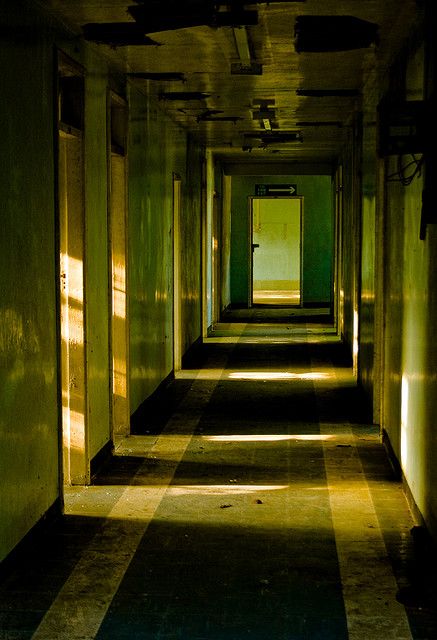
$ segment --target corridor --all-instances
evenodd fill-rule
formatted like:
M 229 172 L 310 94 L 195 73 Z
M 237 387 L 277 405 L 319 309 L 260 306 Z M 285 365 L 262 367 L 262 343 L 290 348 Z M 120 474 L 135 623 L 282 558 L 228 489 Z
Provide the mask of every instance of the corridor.
M 65 487 L 65 517 L 33 534 L 4 568 L 0 585 L 0 639 L 5 640 L 245 640 L 431 640 L 437 638 L 435 563 L 421 528 L 413 521 L 402 490 L 356 386 L 347 354 L 322 309 L 302 317 L 284 308 L 266 312 L 248 309 L 233 313 L 215 326 L 202 346 L 164 390 L 146 401 L 131 436 L 116 440 L 116 457 L 96 475 L 91 486 Z

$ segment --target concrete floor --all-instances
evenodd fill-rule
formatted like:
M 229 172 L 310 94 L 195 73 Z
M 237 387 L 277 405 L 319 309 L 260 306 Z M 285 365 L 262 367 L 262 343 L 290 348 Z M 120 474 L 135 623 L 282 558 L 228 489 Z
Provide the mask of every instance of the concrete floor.
M 93 486 L 66 489 L 66 516 L 34 540 L 2 577 L 0 585 L 0 639 L 195 640 L 431 640 L 437 638 L 435 565 L 432 551 L 410 515 L 400 483 L 396 481 L 375 427 L 369 424 L 365 404 L 355 385 L 348 357 L 329 324 L 323 324 L 317 314 L 294 323 L 283 309 L 276 312 L 257 311 L 243 323 L 237 312 L 215 327 L 203 348 L 165 390 L 148 402 L 135 426 L 135 434 L 117 442 L 117 456 L 95 479 Z

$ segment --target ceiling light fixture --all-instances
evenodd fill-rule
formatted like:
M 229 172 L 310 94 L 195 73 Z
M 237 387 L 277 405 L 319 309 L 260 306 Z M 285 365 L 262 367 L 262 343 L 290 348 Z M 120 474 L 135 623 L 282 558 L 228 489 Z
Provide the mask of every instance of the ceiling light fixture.
M 275 111 L 272 107 L 275 103 L 275 99 L 258 99 L 253 101 L 253 105 L 259 107 L 254 110 L 252 115 L 254 120 L 258 120 L 262 128 L 266 131 L 270 132 L 276 127 L 275 120 Z
M 251 46 L 247 30 L 245 26 L 234 26 L 232 29 L 236 53 L 239 60 L 240 61 L 231 63 L 231 75 L 262 75 L 262 64 L 255 61 L 252 58 Z
M 246 27 L 242 26 L 243 27 L 235 27 L 231 30 L 233 30 L 234 39 L 238 57 L 241 63 L 245 65 L 250 65 L 251 61 L 251 57 L 249 41 L 247 32 Z

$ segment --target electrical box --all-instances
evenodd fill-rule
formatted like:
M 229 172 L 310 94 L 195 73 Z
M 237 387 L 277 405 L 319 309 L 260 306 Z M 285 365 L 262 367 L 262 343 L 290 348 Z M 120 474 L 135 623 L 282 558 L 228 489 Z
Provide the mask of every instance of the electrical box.
M 394 102 L 388 98 L 381 101 L 378 108 L 379 120 L 379 141 L 378 146 L 380 156 L 424 153 L 427 133 L 427 115 L 424 101 L 410 101 Z

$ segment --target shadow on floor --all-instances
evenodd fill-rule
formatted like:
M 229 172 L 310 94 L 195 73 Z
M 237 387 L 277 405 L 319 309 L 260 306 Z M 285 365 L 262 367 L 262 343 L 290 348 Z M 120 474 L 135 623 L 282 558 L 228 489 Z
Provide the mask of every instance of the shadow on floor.
M 242 308 L 232 307 L 223 311 L 221 315 L 220 321 L 226 323 L 235 323 L 239 322 L 250 323 L 276 323 L 280 324 L 289 323 L 306 323 L 325 324 L 332 323 L 332 315 L 330 307 L 307 307 L 305 308 L 294 306 L 287 307 L 282 305 L 275 307 L 271 305 L 255 305 L 250 308 Z

